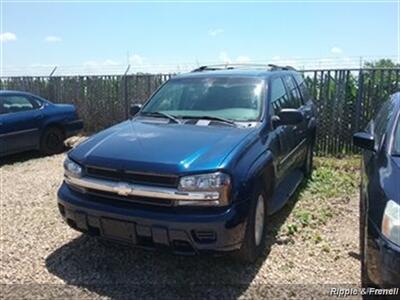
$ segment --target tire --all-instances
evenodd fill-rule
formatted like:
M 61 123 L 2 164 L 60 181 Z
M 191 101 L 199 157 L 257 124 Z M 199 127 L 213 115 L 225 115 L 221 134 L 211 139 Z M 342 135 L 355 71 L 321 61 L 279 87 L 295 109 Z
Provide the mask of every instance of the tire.
M 243 242 L 240 249 L 236 254 L 236 258 L 240 261 L 247 263 L 254 263 L 261 254 L 264 249 L 265 249 L 267 225 L 267 196 L 261 185 L 258 183 L 252 196 L 248 222 L 247 223 L 246 230 Z M 260 226 L 263 226 L 260 233 Z M 257 231 L 256 226 L 259 228 Z
M 63 132 L 60 128 L 54 127 L 48 127 L 44 132 L 41 138 L 40 143 L 40 150 L 43 154 L 48 155 L 50 155 L 60 153 L 64 150 L 64 142 L 65 136 Z
M 307 178 L 311 178 L 312 174 L 313 166 L 313 155 L 314 157 L 313 150 L 313 143 L 314 145 L 313 141 L 307 148 L 307 152 L 304 164 L 302 170 L 303 168 L 304 176 Z

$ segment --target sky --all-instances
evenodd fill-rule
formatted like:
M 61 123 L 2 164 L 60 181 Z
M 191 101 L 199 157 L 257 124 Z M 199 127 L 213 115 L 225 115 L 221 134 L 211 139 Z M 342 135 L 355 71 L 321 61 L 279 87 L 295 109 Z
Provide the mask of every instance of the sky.
M 110 72 L 125 72 L 127 64 L 131 65 L 129 72 L 157 68 L 161 71 L 215 63 L 251 62 L 256 63 L 278 62 L 301 65 L 332 63 L 358 63 L 361 56 L 363 60 L 387 57 L 397 60 L 398 50 L 398 2 L 392 1 L 336 2 L 301 2 L 235 3 L 231 2 L 221 3 L 187 3 L 160 3 L 92 2 L 72 2 L 64 1 L 56 3 L 27 1 L 14 3 L 9 0 L 2 3 L 0 43 L 2 48 L 2 73 L 19 72 L 51 71 L 54 66 L 59 66 L 58 72 L 78 72 L 101 69 Z

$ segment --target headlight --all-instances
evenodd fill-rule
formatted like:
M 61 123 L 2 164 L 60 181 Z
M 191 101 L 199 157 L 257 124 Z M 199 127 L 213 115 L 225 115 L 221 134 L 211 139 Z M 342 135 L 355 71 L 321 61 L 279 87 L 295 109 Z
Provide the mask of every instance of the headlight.
M 400 245 L 400 205 L 395 202 L 391 200 L 389 200 L 386 205 L 386 206 L 383 217 L 382 224 L 382 232 L 384 236 L 394 243 L 398 245 Z
M 219 192 L 219 199 L 216 201 L 199 200 L 187 202 L 180 201 L 177 205 L 208 205 L 206 204 L 213 205 L 223 206 L 229 204 L 229 195 L 231 184 L 230 176 L 226 174 L 219 172 L 206 174 L 194 175 L 182 177 L 180 180 L 178 190 L 186 192 Z
M 65 174 L 66 176 L 77 177 L 81 177 L 82 173 L 82 168 L 78 164 L 71 160 L 67 157 L 64 162 L 64 166 Z

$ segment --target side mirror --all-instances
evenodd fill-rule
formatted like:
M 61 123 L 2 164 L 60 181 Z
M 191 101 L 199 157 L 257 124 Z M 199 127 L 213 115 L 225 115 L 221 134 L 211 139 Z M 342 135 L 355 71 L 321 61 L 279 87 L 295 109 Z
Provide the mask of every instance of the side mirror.
M 273 117 L 273 123 L 276 125 L 297 125 L 303 122 L 304 118 L 303 114 L 300 110 L 294 109 L 282 109 L 279 113 L 278 115 Z
M 141 104 L 134 104 L 130 106 L 130 116 L 132 117 L 136 115 L 140 110 L 142 106 Z
M 375 151 L 375 143 L 374 136 L 369 133 L 365 132 L 358 132 L 353 135 L 353 144 L 356 146 L 366 150 Z

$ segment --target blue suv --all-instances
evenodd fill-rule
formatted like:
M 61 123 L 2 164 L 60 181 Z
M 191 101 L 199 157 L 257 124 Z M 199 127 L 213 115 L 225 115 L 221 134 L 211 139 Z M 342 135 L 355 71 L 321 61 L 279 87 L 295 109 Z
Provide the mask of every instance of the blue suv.
M 303 76 L 290 67 L 268 66 L 230 66 L 205 66 L 186 74 L 174 77 L 161 86 L 143 106 L 135 105 L 131 107 L 132 118 L 94 135 L 71 151 L 65 161 L 65 174 L 64 181 L 58 192 L 58 204 L 61 215 L 72 228 L 95 236 L 143 247 L 167 249 L 183 254 L 234 252 L 244 261 L 254 261 L 265 246 L 267 216 L 277 212 L 294 193 L 303 179 L 311 174 L 316 127 L 315 107 L 308 93 Z

